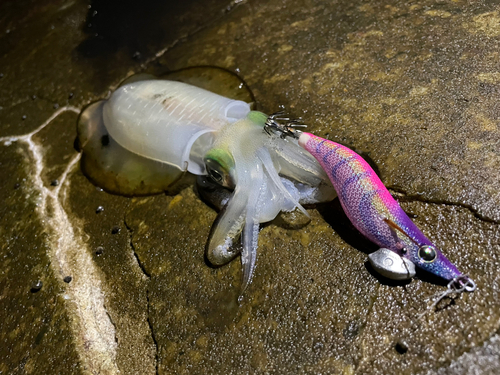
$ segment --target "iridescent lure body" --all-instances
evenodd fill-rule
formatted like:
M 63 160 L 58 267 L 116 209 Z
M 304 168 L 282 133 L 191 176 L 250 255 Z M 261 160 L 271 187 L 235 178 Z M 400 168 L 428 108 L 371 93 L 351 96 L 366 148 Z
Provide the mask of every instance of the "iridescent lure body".
M 294 129 L 295 123 L 281 124 L 271 117 L 267 122 L 268 128 L 280 131 L 284 134 L 298 139 L 298 144 L 315 157 L 327 174 L 337 193 L 340 202 L 346 214 L 354 226 L 371 241 L 380 246 L 380 250 L 370 255 L 370 262 L 378 272 L 391 279 L 408 279 L 415 275 L 415 266 L 442 278 L 448 282 L 448 289 L 454 292 L 466 290 L 473 291 L 476 286 L 470 278 L 459 271 L 428 238 L 424 235 L 403 210 L 387 189 L 374 171 L 364 159 L 347 147 L 311 134 Z

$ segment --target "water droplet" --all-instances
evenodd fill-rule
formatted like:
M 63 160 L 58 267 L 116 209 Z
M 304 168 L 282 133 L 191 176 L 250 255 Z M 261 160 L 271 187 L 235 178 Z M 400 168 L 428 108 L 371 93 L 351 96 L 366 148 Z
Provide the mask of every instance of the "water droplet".
M 396 344 L 395 347 L 396 351 L 400 354 L 405 354 L 408 350 L 409 349 L 408 345 L 404 340 L 400 339 L 399 339 Z
M 31 291 L 32 293 L 36 293 L 36 292 L 40 291 L 43 285 L 43 282 L 41 280 L 37 280 L 31 284 Z

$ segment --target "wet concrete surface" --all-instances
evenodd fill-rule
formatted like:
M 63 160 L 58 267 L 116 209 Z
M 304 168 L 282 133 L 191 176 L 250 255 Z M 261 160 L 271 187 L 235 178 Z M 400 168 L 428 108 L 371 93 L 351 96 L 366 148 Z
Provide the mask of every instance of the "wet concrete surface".
M 498 172 L 500 157 L 498 120 L 500 8 L 495 2 L 428 1 L 412 4 L 403 2 L 247 1 L 233 3 L 213 0 L 209 3 L 185 2 L 180 6 L 144 4 L 148 10 L 126 6 L 127 13 L 116 15 L 101 3 L 53 1 L 0 4 L 0 119 L 1 213 L 0 332 L 0 373 L 215 373 L 475 374 L 500 372 L 498 332 L 499 324 L 500 190 Z M 103 97 L 129 74 L 145 71 L 157 74 L 196 65 L 218 66 L 238 73 L 253 92 L 258 109 L 273 113 L 281 105 L 310 124 L 310 131 L 361 150 L 375 162 L 383 180 L 426 235 L 433 239 L 456 266 L 476 280 L 478 291 L 441 301 L 435 310 L 426 311 L 444 287 L 424 274 L 407 283 L 394 283 L 377 276 L 366 264 L 366 253 L 374 249 L 353 230 L 336 201 L 310 208 L 311 222 L 302 228 L 291 228 L 279 220 L 263 226 L 260 234 L 257 266 L 253 283 L 238 302 L 241 268 L 238 259 L 221 268 L 210 268 L 204 260 L 204 244 L 217 213 L 200 199 L 192 185 L 175 195 L 128 198 L 106 193 L 90 183 L 78 167 L 79 155 L 73 148 L 77 113 L 89 102 Z M 135 12 L 141 21 L 132 25 Z

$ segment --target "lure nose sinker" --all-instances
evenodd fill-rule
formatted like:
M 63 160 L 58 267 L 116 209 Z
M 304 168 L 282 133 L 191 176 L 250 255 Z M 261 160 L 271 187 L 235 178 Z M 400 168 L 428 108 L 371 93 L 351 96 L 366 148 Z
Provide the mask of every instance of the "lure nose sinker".
M 383 276 L 395 280 L 405 280 L 410 279 L 415 276 L 416 272 L 414 263 L 390 250 L 385 248 L 382 248 L 368 255 L 369 261 L 374 270 Z

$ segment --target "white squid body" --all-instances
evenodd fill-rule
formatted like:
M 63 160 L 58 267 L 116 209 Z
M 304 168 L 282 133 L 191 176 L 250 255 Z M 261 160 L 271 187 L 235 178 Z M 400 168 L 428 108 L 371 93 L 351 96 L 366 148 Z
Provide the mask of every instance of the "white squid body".
M 104 127 L 112 141 L 137 156 L 172 166 L 176 169 L 200 175 L 209 173 L 223 185 L 234 189 L 231 199 L 216 222 L 207 246 L 207 258 L 215 265 L 221 265 L 234 258 L 233 241 L 241 233 L 242 243 L 241 258 L 243 269 L 243 291 L 251 280 L 255 264 L 258 239 L 259 224 L 274 219 L 280 211 L 291 211 L 297 208 L 307 214 L 300 204 L 330 200 L 335 197 L 335 193 L 319 164 L 294 141 L 267 134 L 263 128 L 267 116 L 259 112 L 251 111 L 248 103 L 224 97 L 203 89 L 180 82 L 161 80 L 147 80 L 126 84 L 115 91 L 109 100 L 89 107 L 89 113 L 82 113 L 83 122 L 86 127 L 92 122 Z

